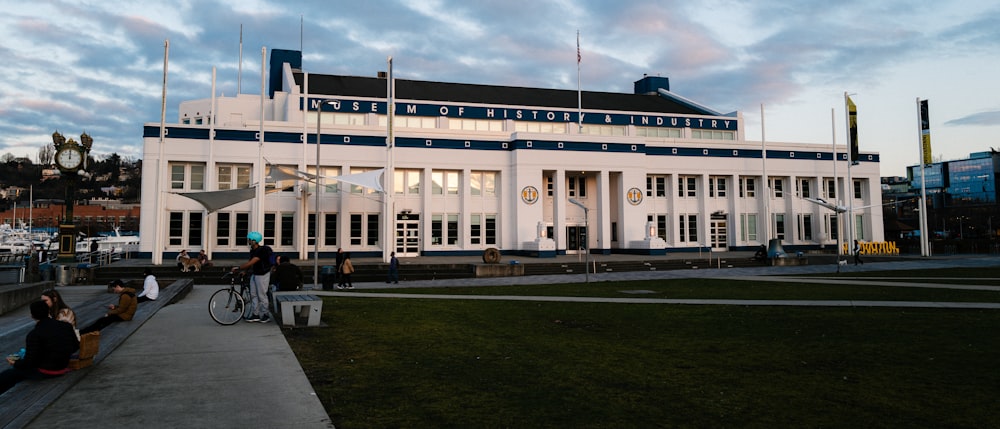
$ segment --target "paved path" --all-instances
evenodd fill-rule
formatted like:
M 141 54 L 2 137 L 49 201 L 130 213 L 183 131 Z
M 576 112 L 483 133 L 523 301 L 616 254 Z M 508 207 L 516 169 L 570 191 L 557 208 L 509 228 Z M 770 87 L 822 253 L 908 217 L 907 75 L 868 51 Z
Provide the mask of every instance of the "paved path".
M 146 428 L 325 428 L 334 427 L 276 323 L 241 323 L 231 326 L 220 326 L 210 319 L 207 310 L 208 297 L 219 287 L 197 286 L 180 302 L 163 308 L 112 354 L 95 366 L 94 370 L 27 427 L 40 429 L 60 427 L 85 429 L 117 427 Z
M 163 308 L 121 346 L 28 427 L 33 428 L 70 427 L 81 429 L 116 427 L 171 428 L 330 428 L 332 424 L 277 324 L 242 323 L 232 326 L 216 325 L 207 315 L 208 296 L 221 286 L 197 286 L 180 302 Z M 861 301 L 681 300 L 638 298 L 608 298 L 422 295 L 366 293 L 362 290 L 392 287 L 433 287 L 584 282 L 585 274 L 566 275 L 417 281 L 393 285 L 381 283 L 355 283 L 359 291 L 318 293 L 362 298 L 388 296 L 455 299 L 556 300 L 560 301 L 719 305 L 814 305 L 979 308 L 1000 309 L 1000 295 L 995 303 L 949 303 Z M 831 265 L 601 273 L 589 275 L 591 281 L 649 280 L 696 277 L 757 280 L 782 281 L 777 275 L 810 275 L 836 272 L 838 267 Z M 1000 266 L 1000 256 L 874 263 L 840 268 L 844 272 L 890 270 Z M 86 301 L 87 294 L 106 293 L 103 287 L 60 287 L 69 303 Z M 810 279 L 817 281 L 855 282 L 897 286 L 906 284 L 884 279 Z M 950 287 L 955 285 L 920 282 L 921 287 Z M 994 286 L 963 286 L 996 290 Z M 788 281 L 804 281 L 801 276 Z

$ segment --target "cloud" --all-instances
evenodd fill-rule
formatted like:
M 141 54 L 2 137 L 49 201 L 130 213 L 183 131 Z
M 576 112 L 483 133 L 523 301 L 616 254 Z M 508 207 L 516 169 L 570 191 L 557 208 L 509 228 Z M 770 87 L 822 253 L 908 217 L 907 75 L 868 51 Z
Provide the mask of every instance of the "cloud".
M 945 126 L 993 126 L 1000 125 L 1000 111 L 987 111 L 968 115 L 960 118 L 949 120 L 944 123 Z

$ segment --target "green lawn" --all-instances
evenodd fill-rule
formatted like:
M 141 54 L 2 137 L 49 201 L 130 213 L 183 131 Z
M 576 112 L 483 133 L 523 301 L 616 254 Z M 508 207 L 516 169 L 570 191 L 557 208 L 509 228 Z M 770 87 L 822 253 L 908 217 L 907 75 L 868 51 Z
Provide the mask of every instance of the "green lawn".
M 330 327 L 283 330 L 337 428 L 434 427 L 770 427 L 1000 427 L 1000 338 L 1000 310 L 710 306 L 643 304 L 556 303 L 327 297 L 323 319 Z M 547 295 L 602 288 L 600 295 L 623 296 L 620 291 L 659 288 L 654 297 L 706 294 L 700 298 L 766 298 L 775 295 L 797 296 L 813 288 L 817 300 L 840 294 L 818 285 L 756 284 L 737 282 L 715 285 L 711 280 L 691 280 L 663 282 L 625 282 L 615 284 L 469 288 L 476 293 Z M 936 291 L 878 287 L 867 299 L 906 299 Z M 957 291 L 968 301 L 1000 302 L 997 292 Z M 470 290 L 447 288 L 444 293 L 466 293 Z

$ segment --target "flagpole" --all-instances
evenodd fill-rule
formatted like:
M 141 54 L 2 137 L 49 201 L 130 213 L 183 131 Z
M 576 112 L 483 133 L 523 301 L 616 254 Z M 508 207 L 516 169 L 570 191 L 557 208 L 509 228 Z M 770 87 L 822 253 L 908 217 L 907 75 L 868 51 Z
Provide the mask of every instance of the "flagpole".
M 262 47 L 261 52 L 261 82 L 260 105 L 260 117 L 258 141 L 257 179 L 256 199 L 257 197 L 254 224 L 254 230 L 259 231 L 264 231 L 264 208 L 265 180 L 263 156 L 265 109 L 266 85 L 266 47 Z
M 851 102 L 848 94 L 845 90 L 844 94 L 845 104 L 845 120 L 847 129 L 848 143 L 848 149 L 849 153 L 847 167 L 847 179 L 845 185 L 846 197 L 848 204 L 847 218 L 848 224 L 848 237 L 847 242 L 848 246 L 852 246 L 855 236 L 855 222 L 853 210 L 853 202 L 854 196 L 853 181 L 851 172 L 852 166 L 855 161 L 854 154 L 854 148 L 856 137 L 852 132 L 852 126 L 851 119 L 852 113 L 850 109 Z
M 386 107 L 387 127 L 386 150 L 386 167 L 383 173 L 383 201 L 384 225 L 383 232 L 384 238 L 383 243 L 383 262 L 387 264 L 390 260 L 390 255 L 396 245 L 393 229 L 395 213 L 393 205 L 394 189 L 394 160 L 393 156 L 394 138 L 394 109 L 395 93 L 393 70 L 393 60 L 390 55 L 387 59 L 387 81 L 386 85 L 387 99 Z
M 169 39 L 166 39 L 164 45 L 163 83 L 162 87 L 161 104 L 161 115 L 159 139 L 154 189 L 156 193 L 154 215 L 153 246 L 151 250 L 151 261 L 154 265 L 158 265 L 162 264 L 162 237 L 163 233 L 162 222 L 162 213 L 165 212 L 163 205 L 164 198 L 161 189 L 161 178 L 164 168 L 163 156 L 165 133 L 165 122 L 166 100 L 168 70 L 169 50 Z
M 237 97 L 241 92 L 242 73 L 243 53 L 243 26 L 241 23 L 240 27 L 239 44 L 239 55 L 237 87 Z
M 204 190 L 211 191 L 214 187 L 214 174 L 210 174 L 214 167 L 214 146 L 216 118 L 216 89 L 217 69 L 213 65 L 212 69 L 211 104 L 209 114 L 209 147 L 208 158 L 205 175 L 203 182 Z M 202 228 L 202 232 L 204 248 L 207 257 L 211 260 L 214 245 L 209 238 L 209 228 Z M 206 209 L 203 212 L 204 225 L 212 225 L 209 218 L 213 212 Z
M 578 90 L 578 134 L 582 134 L 582 122 L 583 118 L 582 111 L 582 100 L 581 77 L 581 61 L 580 40 L 579 29 L 577 32 L 577 46 Z
M 832 142 L 833 164 L 833 189 L 834 193 L 833 200 L 834 206 L 837 207 L 837 196 L 836 192 L 838 179 L 837 170 L 838 155 L 836 146 L 835 117 L 835 109 L 831 107 L 831 122 Z M 841 236 L 840 232 L 841 228 L 840 211 L 835 209 L 834 212 L 834 216 L 836 227 L 836 231 L 831 227 L 831 233 L 835 233 L 837 237 L 836 252 L 838 264 L 838 273 L 839 271 L 839 263 L 841 254 Z
M 771 234 L 770 203 L 771 191 L 766 169 L 766 162 L 767 158 L 766 149 L 765 126 L 764 106 L 762 102 L 760 106 L 761 112 L 761 135 L 762 173 L 762 183 L 764 191 L 763 202 L 764 202 L 765 234 L 763 244 L 769 246 L 769 242 Z
M 921 108 L 921 99 L 917 96 L 916 101 L 917 107 L 918 141 L 921 156 L 919 162 L 920 162 L 921 184 L 921 197 L 919 201 L 919 211 L 921 255 L 926 258 L 930 255 L 929 242 L 927 227 L 927 215 L 926 194 L 925 167 L 927 156 L 923 139 L 923 120 Z M 927 120 L 929 121 L 929 111 Z

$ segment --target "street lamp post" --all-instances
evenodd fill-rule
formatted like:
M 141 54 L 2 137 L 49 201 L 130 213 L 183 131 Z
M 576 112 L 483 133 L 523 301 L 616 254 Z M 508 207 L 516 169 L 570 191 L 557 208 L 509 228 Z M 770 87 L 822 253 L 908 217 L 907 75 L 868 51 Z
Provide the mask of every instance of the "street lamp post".
M 328 104 L 332 105 L 336 102 L 333 100 L 327 100 L 317 104 L 317 110 L 316 149 L 316 161 L 315 165 L 316 183 L 316 187 L 314 191 L 315 203 L 314 238 L 314 274 L 313 278 L 314 282 L 314 290 L 320 287 L 318 259 L 320 243 L 319 243 L 321 219 L 322 214 L 320 203 L 320 190 L 323 183 L 323 176 L 320 169 L 321 161 L 320 155 L 321 151 L 321 114 L 323 106 Z
M 589 284 L 589 271 L 590 267 L 589 254 L 589 237 L 590 233 L 589 228 L 589 209 L 584 204 L 571 197 L 568 201 L 584 210 L 585 222 L 585 239 L 584 243 L 585 255 L 585 281 Z

